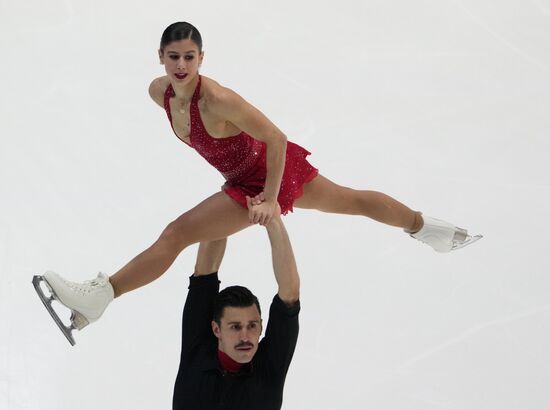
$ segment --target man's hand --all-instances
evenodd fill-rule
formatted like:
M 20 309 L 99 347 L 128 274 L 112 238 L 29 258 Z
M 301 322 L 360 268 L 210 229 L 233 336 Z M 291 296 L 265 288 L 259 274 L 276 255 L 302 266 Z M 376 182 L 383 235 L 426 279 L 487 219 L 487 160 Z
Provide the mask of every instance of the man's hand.
M 260 196 L 264 193 L 262 193 L 257 196 L 253 198 L 246 196 L 247 206 L 249 213 L 249 220 L 251 224 L 259 224 L 263 226 L 267 225 L 271 220 L 275 214 L 280 214 L 280 207 L 277 201 L 273 201 L 275 202 L 265 200 L 261 201 Z

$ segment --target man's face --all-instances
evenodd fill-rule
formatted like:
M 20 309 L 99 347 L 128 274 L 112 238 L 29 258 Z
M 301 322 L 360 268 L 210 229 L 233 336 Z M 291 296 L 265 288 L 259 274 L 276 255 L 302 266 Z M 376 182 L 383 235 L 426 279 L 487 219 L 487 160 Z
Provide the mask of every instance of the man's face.
M 255 304 L 248 307 L 225 307 L 222 314 L 221 325 L 212 320 L 212 329 L 219 342 L 218 348 L 238 363 L 247 363 L 251 361 L 257 350 L 259 340 L 262 330 L 262 324 L 259 312 Z

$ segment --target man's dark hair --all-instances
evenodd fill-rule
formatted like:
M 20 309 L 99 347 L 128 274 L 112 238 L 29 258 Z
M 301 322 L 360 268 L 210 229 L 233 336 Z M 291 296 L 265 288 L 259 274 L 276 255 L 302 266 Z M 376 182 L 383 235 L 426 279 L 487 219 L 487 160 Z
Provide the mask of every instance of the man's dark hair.
M 217 296 L 214 303 L 214 307 L 213 320 L 219 325 L 221 325 L 221 320 L 223 313 L 225 307 L 248 307 L 255 304 L 261 317 L 261 311 L 259 302 L 257 297 L 251 293 L 251 291 L 245 287 L 239 286 L 230 286 L 221 291 Z

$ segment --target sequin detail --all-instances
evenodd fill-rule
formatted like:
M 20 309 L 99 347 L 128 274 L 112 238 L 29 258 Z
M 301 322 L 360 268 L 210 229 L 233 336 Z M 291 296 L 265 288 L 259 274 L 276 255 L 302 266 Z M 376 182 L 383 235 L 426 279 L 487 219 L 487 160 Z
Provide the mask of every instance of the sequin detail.
M 231 137 L 221 138 L 215 138 L 209 135 L 203 124 L 198 105 L 200 96 L 201 76 L 194 91 L 190 106 L 190 132 L 189 136 L 190 144 L 181 140 L 193 148 L 222 174 L 226 180 L 226 184 L 222 188 L 234 200 L 246 208 L 246 195 L 254 196 L 263 191 L 266 177 L 266 145 L 243 132 Z M 311 153 L 298 145 L 288 141 L 287 145 L 285 166 L 278 197 L 283 215 L 292 210 L 292 205 L 295 199 L 302 195 L 303 185 L 317 176 L 318 172 L 305 158 Z M 169 102 L 171 97 L 176 96 L 170 83 L 165 92 L 164 99 L 164 107 L 173 130 L 176 135 L 173 125 Z

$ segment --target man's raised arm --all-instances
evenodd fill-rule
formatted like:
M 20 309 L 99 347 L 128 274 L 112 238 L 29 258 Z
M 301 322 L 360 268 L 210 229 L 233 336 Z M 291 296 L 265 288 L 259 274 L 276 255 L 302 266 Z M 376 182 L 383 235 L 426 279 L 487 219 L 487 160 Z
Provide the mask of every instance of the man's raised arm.
M 227 238 L 208 242 L 201 242 L 197 254 L 194 276 L 204 276 L 218 271 L 220 267 L 226 248 Z
M 291 244 L 285 227 L 282 221 L 279 213 L 276 213 L 266 227 L 271 244 L 273 267 L 275 276 L 278 286 L 278 296 L 286 305 L 291 306 L 295 304 L 299 299 L 300 295 L 300 280 Z
M 190 277 L 189 291 L 185 303 L 182 322 L 182 360 L 192 359 L 187 356 L 193 348 L 212 336 L 211 326 L 211 322 L 213 314 L 213 303 L 219 291 L 219 283 L 217 272 L 219 268 L 224 254 L 226 243 L 226 239 L 214 241 L 201 243 L 199 247 L 194 274 Z

